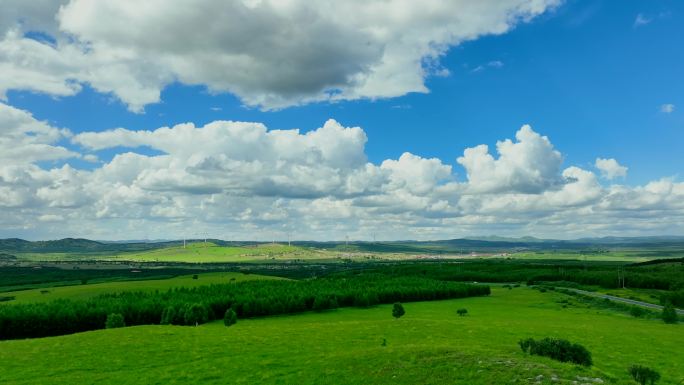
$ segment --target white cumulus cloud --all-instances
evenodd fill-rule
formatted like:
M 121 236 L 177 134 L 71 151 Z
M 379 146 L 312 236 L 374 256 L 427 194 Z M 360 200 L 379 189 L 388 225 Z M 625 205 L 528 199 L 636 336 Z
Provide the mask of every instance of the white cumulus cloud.
M 0 96 L 12 89 L 28 90 L 63 96 L 76 94 L 85 83 L 101 92 L 114 94 L 133 111 L 141 112 L 147 104 L 159 102 L 162 89 L 172 82 L 205 86 L 212 92 L 234 93 L 247 105 L 270 109 L 321 101 L 388 98 L 415 92 L 429 92 L 424 82 L 428 76 L 442 76 L 450 72 L 438 63 L 449 48 L 484 35 L 502 34 L 556 6 L 562 0 L 432 0 L 426 3 L 404 0 L 305 1 L 301 0 L 222 1 L 200 0 L 177 2 L 154 0 L 143 2 L 128 0 L 67 0 L 32 2 L 11 1 L 0 18 Z M 43 32 L 55 39 L 54 43 L 25 37 L 27 31 Z
M 516 134 L 516 143 L 508 139 L 497 142 L 496 146 L 499 157 L 495 159 L 490 153 L 487 144 L 465 149 L 463 156 L 459 157 L 456 161 L 466 169 L 470 189 L 475 192 L 516 192 L 531 193 L 540 192 L 559 183 L 559 173 L 562 160 L 562 156 L 553 146 L 547 137 L 539 135 L 529 125 L 525 125 Z
M 604 178 L 610 179 L 614 179 L 618 177 L 624 178 L 627 174 L 628 168 L 619 164 L 616 160 L 612 158 L 608 159 L 601 158 L 597 158 L 595 162 L 595 166 L 601 173 Z
M 200 127 L 191 122 L 148 130 L 119 129 L 75 134 L 36 119 L 29 113 L 0 103 L 0 208 L 0 236 L 21 236 L 29 238 L 49 238 L 79 236 L 102 239 L 193 237 L 202 234 L 228 239 L 285 239 L 288 233 L 297 239 L 343 239 L 346 234 L 353 238 L 368 239 L 375 233 L 379 239 L 424 239 L 447 238 L 479 233 L 522 234 L 567 238 L 601 234 L 684 234 L 684 184 L 673 179 L 658 179 L 640 186 L 610 184 L 610 178 L 623 176 L 627 169 L 612 159 L 598 159 L 596 166 L 607 184 L 602 184 L 594 172 L 573 165 L 563 166 L 563 157 L 547 138 L 526 125 L 516 131 L 515 140 L 499 140 L 493 156 L 485 144 L 465 149 L 455 164 L 406 152 L 397 159 L 369 162 L 364 146 L 369 139 L 361 127 L 347 127 L 331 119 L 313 131 L 273 130 L 258 122 L 213 121 Z M 83 170 L 69 164 L 71 158 L 94 162 Z M 457 165 L 464 167 L 465 176 L 459 179 Z

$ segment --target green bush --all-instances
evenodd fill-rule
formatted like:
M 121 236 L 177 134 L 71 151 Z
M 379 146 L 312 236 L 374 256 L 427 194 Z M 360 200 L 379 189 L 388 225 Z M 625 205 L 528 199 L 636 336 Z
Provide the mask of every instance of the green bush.
M 674 307 L 671 303 L 667 303 L 663 308 L 661 316 L 664 322 L 670 324 L 674 324 L 678 322 L 678 316 L 676 311 Z
M 457 314 L 460 316 L 464 316 L 467 315 L 468 311 L 468 310 L 464 308 L 461 308 L 457 310 Z
M 684 289 L 679 289 L 679 290 L 666 293 L 661 296 L 660 300 L 663 305 L 669 303 L 679 307 L 684 307 Z
M 392 314 L 394 318 L 398 319 L 401 317 L 405 314 L 405 310 L 402 304 L 398 302 L 394 303 L 392 313 Z
M 572 362 L 579 365 L 586 366 L 592 366 L 592 361 L 591 354 L 584 346 L 577 344 L 573 344 L 566 340 L 547 337 L 540 340 L 536 340 L 529 338 L 519 341 L 519 345 L 524 352 L 533 355 L 545 356 L 561 362 Z
M 631 306 L 629 312 L 633 317 L 639 318 L 643 317 L 647 314 L 646 310 L 638 306 Z
M 660 374 L 654 370 L 650 368 L 644 366 L 638 365 L 632 365 L 628 370 L 633 379 L 637 382 L 642 385 L 648 384 L 653 385 L 660 379 Z
M 112 313 L 108 315 L 106 319 L 105 326 L 107 329 L 111 329 L 116 328 L 125 327 L 125 324 L 123 315 L 119 313 Z
M 224 317 L 224 325 L 228 327 L 236 323 L 237 321 L 237 315 L 235 311 L 231 308 L 230 308 L 225 312 Z

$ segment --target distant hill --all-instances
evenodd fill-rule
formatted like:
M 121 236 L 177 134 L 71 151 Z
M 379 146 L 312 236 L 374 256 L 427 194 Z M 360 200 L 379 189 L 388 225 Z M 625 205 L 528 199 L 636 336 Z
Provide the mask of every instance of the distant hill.
M 40 241 L 30 241 L 14 238 L 8 239 L 0 239 L 0 252 L 11 253 L 62 253 L 69 252 L 82 253 L 105 252 L 128 251 L 136 251 L 147 250 L 169 246 L 169 243 L 105 243 L 86 239 L 74 238 L 67 238 L 58 240 Z M 177 241 L 173 244 L 180 244 Z
M 495 236 L 488 236 L 430 241 L 418 241 L 412 240 L 377 242 L 360 241 L 342 242 L 294 241 L 293 245 L 345 251 L 374 252 L 419 253 L 433 254 L 446 253 L 495 252 L 522 250 L 592 250 L 624 248 L 684 248 L 684 236 L 618 237 L 586 238 L 571 240 L 542 239 L 533 237 L 510 238 Z M 183 240 L 154 242 L 150 241 L 131 241 L 127 242 L 97 241 L 75 238 L 45 241 L 28 241 L 16 238 L 0 239 L 0 253 L 10 254 L 15 253 L 93 253 L 142 251 L 182 245 Z M 264 242 L 225 241 L 216 239 L 207 239 L 207 241 L 220 246 L 253 246 Z M 187 240 L 188 243 L 205 241 L 201 240 Z

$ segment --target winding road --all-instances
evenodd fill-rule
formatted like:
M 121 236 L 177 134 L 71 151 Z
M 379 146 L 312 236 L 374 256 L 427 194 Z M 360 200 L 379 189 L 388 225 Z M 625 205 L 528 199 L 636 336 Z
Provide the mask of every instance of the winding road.
M 662 310 L 663 306 L 646 302 L 629 299 L 610 295 L 577 289 L 571 288 L 563 288 L 566 290 L 577 292 L 577 293 L 589 296 L 601 298 L 608 299 L 612 301 L 625 303 L 660 310 Z M 684 315 L 684 309 L 676 309 L 676 312 L 680 315 Z

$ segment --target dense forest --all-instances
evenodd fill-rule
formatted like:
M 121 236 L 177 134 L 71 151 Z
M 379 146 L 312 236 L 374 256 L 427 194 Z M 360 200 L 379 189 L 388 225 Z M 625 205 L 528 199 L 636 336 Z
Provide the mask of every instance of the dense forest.
M 4 305 L 0 306 L 0 339 L 12 339 L 51 336 L 104 328 L 107 316 L 111 314 L 121 314 L 126 325 L 157 324 L 164 323 L 191 325 L 221 318 L 228 309 L 233 309 L 240 318 L 300 312 L 312 310 L 323 310 L 346 306 L 356 306 L 363 307 L 386 303 L 444 299 L 486 295 L 490 293 L 489 286 L 469 285 L 420 277 L 395 277 L 382 274 L 361 274 L 349 277 L 324 278 L 299 281 L 291 280 L 275 281 L 265 280 L 202 286 L 193 288 L 177 288 L 162 292 L 128 292 L 103 295 L 85 301 L 57 300 L 48 303 Z

